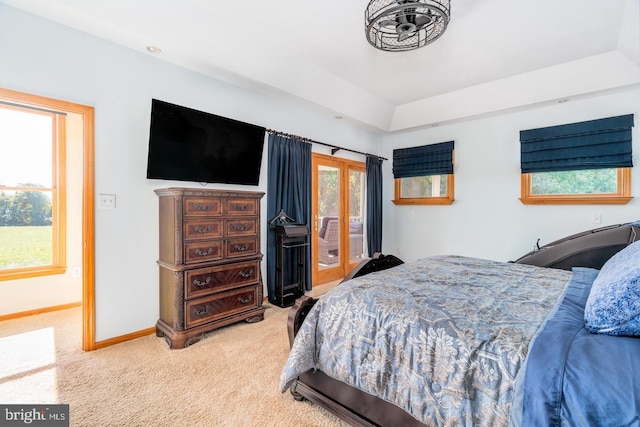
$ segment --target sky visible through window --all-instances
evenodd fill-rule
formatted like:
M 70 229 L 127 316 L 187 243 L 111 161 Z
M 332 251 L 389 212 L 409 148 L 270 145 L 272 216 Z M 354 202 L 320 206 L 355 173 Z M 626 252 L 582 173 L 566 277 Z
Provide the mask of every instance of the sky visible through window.
M 52 120 L 50 116 L 36 113 L 29 113 L 6 108 L 0 106 L 0 191 L 5 187 L 11 187 L 21 184 L 28 183 L 50 188 L 52 184 L 51 133 Z

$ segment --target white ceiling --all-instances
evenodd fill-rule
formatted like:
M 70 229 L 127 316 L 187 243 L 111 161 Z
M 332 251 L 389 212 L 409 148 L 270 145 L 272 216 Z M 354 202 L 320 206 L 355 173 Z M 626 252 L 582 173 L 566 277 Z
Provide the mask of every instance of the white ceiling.
M 143 52 L 151 45 L 161 48 L 158 58 L 236 84 L 305 101 L 333 115 L 342 116 L 368 128 L 380 131 L 393 131 L 448 122 L 532 105 L 607 91 L 640 84 L 640 8 L 638 0 L 451 0 L 452 17 L 446 33 L 434 43 L 410 52 L 382 52 L 369 45 L 365 37 L 364 11 L 369 0 L 225 0 L 0 0 L 6 4 Z

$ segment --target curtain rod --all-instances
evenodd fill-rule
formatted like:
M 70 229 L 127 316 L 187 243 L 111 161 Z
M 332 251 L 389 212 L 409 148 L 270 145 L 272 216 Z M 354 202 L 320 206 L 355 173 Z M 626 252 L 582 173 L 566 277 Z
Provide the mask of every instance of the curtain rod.
M 331 147 L 331 154 L 334 155 L 337 151 L 342 150 L 352 152 L 354 153 L 378 158 L 382 160 L 389 160 L 384 157 L 355 150 L 317 141 L 304 137 L 275 130 L 269 129 L 265 129 L 268 133 L 286 137 L 300 140 L 304 142 L 319 144 L 324 146 Z
M 68 114 L 65 112 L 63 112 L 46 108 L 38 107 L 27 104 L 22 104 L 18 102 L 14 102 L 10 101 L 0 100 L 0 104 L 14 107 L 18 107 L 24 109 L 38 111 L 66 116 Z

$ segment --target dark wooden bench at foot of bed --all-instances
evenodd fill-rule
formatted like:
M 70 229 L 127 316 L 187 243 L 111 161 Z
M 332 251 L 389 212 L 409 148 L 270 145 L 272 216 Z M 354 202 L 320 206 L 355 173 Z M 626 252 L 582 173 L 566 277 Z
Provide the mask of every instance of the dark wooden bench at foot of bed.
M 358 426 L 382 426 L 425 427 L 425 424 L 421 423 L 404 411 L 390 403 L 329 377 L 320 371 L 308 371 L 300 376 L 291 387 L 291 393 L 296 400 L 306 399 L 321 406 L 345 421 L 351 425 Z

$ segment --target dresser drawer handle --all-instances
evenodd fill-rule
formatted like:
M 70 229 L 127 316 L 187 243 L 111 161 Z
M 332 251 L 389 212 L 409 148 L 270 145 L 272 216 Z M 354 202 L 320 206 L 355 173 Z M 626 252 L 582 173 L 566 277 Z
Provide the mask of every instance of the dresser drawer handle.
M 243 225 L 239 224 L 234 224 L 233 227 L 236 231 L 244 231 L 248 229 L 248 226 Z
M 248 295 L 246 298 L 240 297 L 238 299 L 239 302 L 243 304 L 245 304 L 250 303 L 253 299 L 252 295 Z
M 248 209 L 249 205 L 245 204 L 244 205 L 236 204 L 234 206 L 235 210 L 242 211 L 244 211 Z
M 195 209 L 201 211 L 209 211 L 212 207 L 212 205 L 211 204 L 203 205 L 199 203 L 195 203 L 194 206 Z
M 212 254 L 213 253 L 213 249 L 214 248 L 210 247 L 205 251 L 199 248 L 195 249 L 194 253 L 199 256 L 207 256 Z
M 208 313 L 211 307 L 208 303 L 203 309 L 194 308 L 192 311 L 194 315 L 198 316 L 202 316 Z
M 245 278 L 249 278 L 253 276 L 255 270 L 251 269 L 249 271 L 245 273 L 244 271 L 240 271 L 239 274 L 241 277 Z
M 241 252 L 246 251 L 250 248 L 250 244 L 247 244 L 243 246 L 237 245 L 235 245 L 233 246 L 235 250 Z
M 203 234 L 211 232 L 213 229 L 212 225 L 210 225 L 205 228 L 202 227 L 198 225 L 197 224 L 194 228 L 194 230 L 198 233 L 199 233 Z
M 204 287 L 210 284 L 212 279 L 211 275 L 210 277 L 209 275 L 206 280 L 207 281 L 199 281 L 198 279 L 194 279 L 193 282 L 194 285 L 198 287 Z

